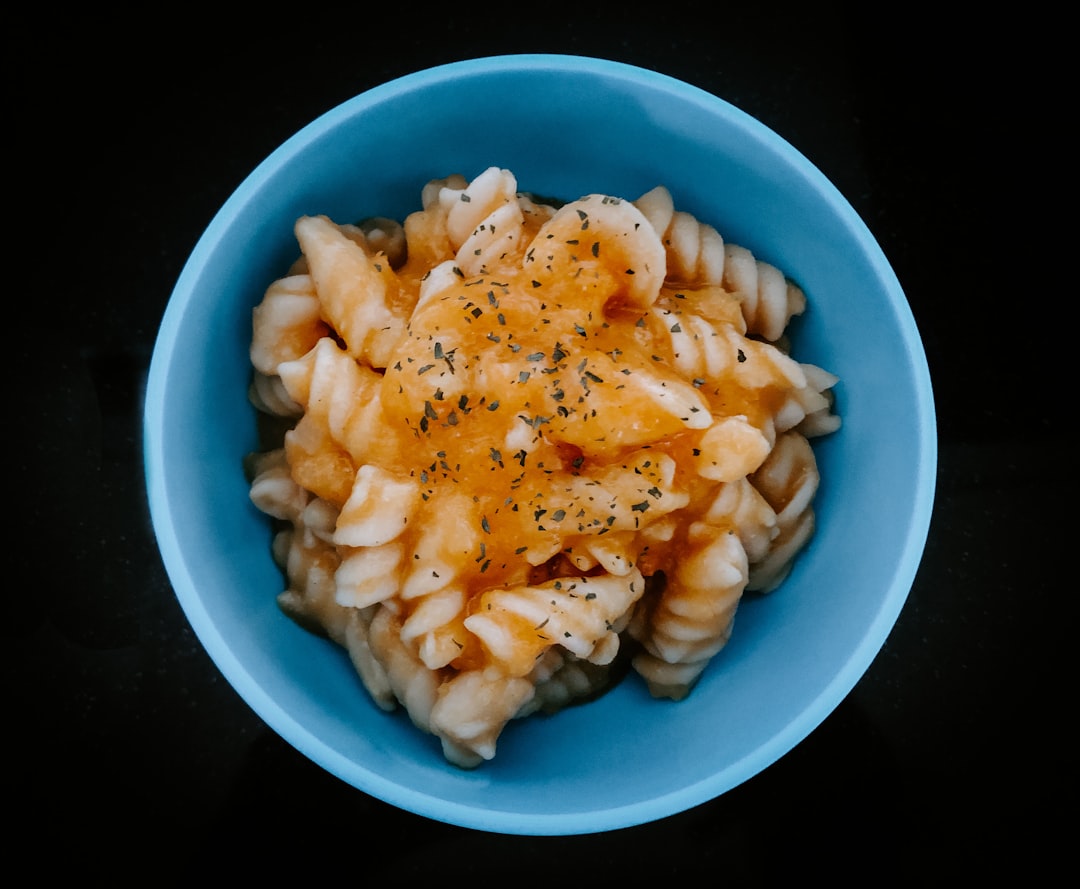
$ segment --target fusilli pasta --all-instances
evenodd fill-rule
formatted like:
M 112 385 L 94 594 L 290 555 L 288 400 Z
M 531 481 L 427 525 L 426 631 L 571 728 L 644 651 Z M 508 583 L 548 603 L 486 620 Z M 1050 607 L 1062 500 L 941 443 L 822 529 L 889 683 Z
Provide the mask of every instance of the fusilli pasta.
M 809 438 L 837 430 L 832 373 L 790 357 L 788 322 L 806 309 L 806 295 L 780 272 L 675 205 L 669 191 L 660 186 L 631 201 L 595 193 L 561 205 L 521 191 L 512 172 L 492 166 L 470 181 L 457 174 L 425 185 L 418 210 L 401 222 L 377 216 L 354 225 L 306 215 L 294 227 L 301 254 L 282 277 L 270 283 L 252 316 L 250 401 L 281 430 L 247 461 L 252 503 L 274 523 L 272 553 L 286 580 L 278 600 L 285 613 L 343 647 L 377 707 L 404 709 L 416 727 L 437 737 L 447 760 L 469 768 L 491 758 L 508 722 L 589 700 L 632 671 L 660 698 L 684 699 L 729 638 L 742 596 L 776 589 L 813 532 L 818 470 Z

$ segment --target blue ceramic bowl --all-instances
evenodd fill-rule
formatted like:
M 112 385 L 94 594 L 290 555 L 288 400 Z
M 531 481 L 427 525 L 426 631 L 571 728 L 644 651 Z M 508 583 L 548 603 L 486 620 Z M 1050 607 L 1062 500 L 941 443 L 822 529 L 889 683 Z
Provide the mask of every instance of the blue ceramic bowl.
M 618 63 L 578 57 L 522 55 L 471 60 L 426 70 L 379 86 L 332 109 L 288 140 L 251 174 L 221 208 L 190 255 L 165 312 L 150 369 L 145 406 L 145 459 L 150 508 L 163 560 L 185 614 L 220 671 L 267 725 L 317 764 L 360 790 L 414 813 L 467 827 L 513 834 L 574 834 L 614 829 L 659 819 L 718 796 L 763 770 L 807 736 L 847 695 L 877 655 L 905 602 L 924 547 L 932 507 L 937 449 L 932 391 L 922 344 L 902 289 L 879 246 L 850 205 L 806 158 L 765 126 L 713 95 L 663 75 Z M 373 214 L 401 218 L 418 207 L 423 184 L 456 171 L 470 178 L 492 164 L 512 170 L 523 190 L 569 198 L 598 191 L 634 199 L 659 183 L 668 186 L 678 209 L 687 210 L 800 282 L 810 307 L 796 325 L 796 357 L 838 374 L 837 403 L 844 427 L 815 443 L 822 479 L 816 503 L 819 528 L 782 588 L 766 598 L 743 600 L 732 639 L 684 702 L 654 700 L 634 676 L 597 701 L 558 714 L 515 721 L 503 732 L 495 760 L 469 772 L 446 763 L 435 739 L 416 730 L 402 711 L 389 715 L 372 704 L 342 649 L 299 628 L 275 603 L 282 579 L 270 556 L 267 518 L 252 507 L 241 463 L 258 439 L 248 396 L 251 309 L 297 253 L 292 224 L 303 213 L 347 220 Z

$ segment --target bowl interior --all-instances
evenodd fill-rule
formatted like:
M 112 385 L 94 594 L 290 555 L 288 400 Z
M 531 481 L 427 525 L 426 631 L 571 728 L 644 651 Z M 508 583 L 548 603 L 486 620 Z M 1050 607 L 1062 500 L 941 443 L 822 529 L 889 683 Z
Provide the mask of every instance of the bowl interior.
M 179 278 L 161 326 L 148 381 L 145 415 L 146 472 L 152 517 L 167 571 L 194 630 L 227 679 L 273 729 L 318 764 L 367 793 L 431 818 L 508 833 L 561 834 L 611 829 L 663 817 L 721 794 L 769 765 L 812 731 L 852 688 L 882 645 L 906 598 L 925 543 L 933 495 L 936 443 L 931 387 L 920 339 L 900 286 L 874 239 L 842 196 L 790 144 L 724 101 L 666 76 L 616 63 L 563 56 L 519 56 L 475 60 L 420 72 L 365 93 L 328 112 L 279 148 L 244 181 L 207 228 Z M 274 603 L 283 582 L 270 557 L 267 519 L 251 505 L 240 460 L 256 446 L 254 415 L 246 397 L 251 309 L 298 252 L 291 228 L 298 215 L 321 213 L 343 222 L 371 215 L 403 217 L 418 208 L 423 183 L 456 172 L 470 178 L 492 164 L 511 169 L 523 190 L 569 199 L 597 191 L 632 199 L 661 183 L 669 188 L 679 209 L 687 210 L 796 279 L 808 294 L 809 310 L 794 324 L 794 356 L 836 372 L 841 431 L 814 443 L 823 480 L 817 497 L 818 531 L 782 588 L 766 598 L 743 601 L 732 638 L 686 701 L 655 701 L 634 677 L 589 705 L 510 724 L 494 761 L 470 772 L 446 764 L 434 738 L 420 734 L 402 713 L 387 715 L 372 705 L 342 650 L 299 629 Z

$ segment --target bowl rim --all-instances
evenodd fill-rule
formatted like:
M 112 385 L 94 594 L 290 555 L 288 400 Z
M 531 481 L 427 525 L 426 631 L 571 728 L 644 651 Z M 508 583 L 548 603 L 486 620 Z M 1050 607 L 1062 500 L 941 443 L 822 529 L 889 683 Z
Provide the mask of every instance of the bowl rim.
M 169 581 L 199 641 L 223 675 L 258 716 L 291 745 L 325 769 L 363 792 L 415 814 L 468 828 L 512 834 L 563 835 L 607 831 L 661 819 L 717 797 L 768 767 L 809 735 L 852 690 L 882 648 L 907 599 L 924 552 L 934 505 L 938 448 L 933 391 L 922 341 L 899 280 L 873 235 L 849 202 L 812 162 L 771 128 L 721 97 L 675 77 L 629 63 L 573 54 L 522 53 L 486 56 L 444 63 L 405 74 L 370 88 L 323 112 L 286 139 L 249 173 L 216 212 L 187 259 L 163 312 L 146 379 L 143 415 L 143 462 L 151 522 Z M 573 72 L 628 81 L 708 106 L 790 158 L 809 179 L 861 243 L 877 277 L 883 282 L 907 336 L 914 385 L 924 412 L 917 419 L 920 454 L 916 469 L 914 506 L 905 526 L 907 533 L 880 609 L 855 650 L 821 693 L 781 730 L 747 756 L 698 783 L 633 804 L 578 813 L 535 813 L 495 811 L 427 795 L 423 790 L 392 781 L 339 754 L 316 737 L 269 696 L 230 649 L 198 593 L 168 503 L 162 449 L 166 379 L 190 282 L 234 212 L 256 192 L 266 178 L 310 141 L 335 127 L 343 119 L 408 91 L 465 76 L 530 70 Z

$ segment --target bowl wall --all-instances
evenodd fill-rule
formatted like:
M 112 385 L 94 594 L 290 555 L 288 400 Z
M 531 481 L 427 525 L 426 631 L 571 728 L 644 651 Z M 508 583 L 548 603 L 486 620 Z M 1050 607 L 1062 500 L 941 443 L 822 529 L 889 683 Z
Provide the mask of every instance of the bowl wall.
M 361 790 L 418 814 L 462 825 L 507 833 L 564 834 L 612 829 L 663 817 L 719 795 L 768 766 L 813 730 L 853 687 L 877 654 L 903 605 L 921 556 L 931 513 L 936 462 L 933 401 L 923 348 L 901 287 L 871 234 L 839 192 L 795 149 L 758 122 L 716 97 L 660 74 L 611 62 L 561 56 L 519 56 L 474 60 L 421 72 L 378 87 L 326 113 L 279 148 L 244 181 L 207 228 L 179 278 L 163 320 L 149 375 L 145 414 L 145 457 L 151 514 L 168 574 L 196 634 L 227 679 L 270 727 L 318 764 Z M 633 199 L 660 183 L 669 187 L 677 208 L 688 211 L 797 280 L 808 295 L 808 311 L 793 326 L 794 357 L 834 371 L 841 431 L 814 442 L 821 472 L 817 533 L 778 592 L 742 603 L 729 646 L 717 656 L 689 698 L 679 703 L 654 700 L 633 676 L 595 703 L 509 725 L 494 760 L 470 772 L 446 764 L 435 739 L 417 732 L 403 713 L 387 715 L 371 704 L 343 650 L 299 629 L 275 604 L 283 580 L 270 558 L 269 522 L 249 501 L 241 460 L 257 443 L 253 410 L 247 400 L 251 309 L 298 253 L 292 225 L 301 214 L 325 214 L 340 222 L 378 215 L 402 218 L 418 207 L 425 182 L 457 172 L 471 178 L 492 164 L 512 170 L 522 190 L 569 199 L 597 191 Z

